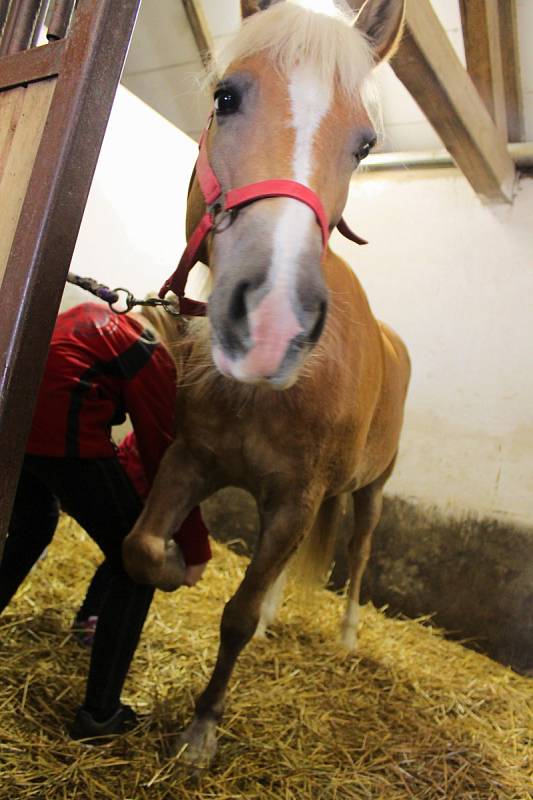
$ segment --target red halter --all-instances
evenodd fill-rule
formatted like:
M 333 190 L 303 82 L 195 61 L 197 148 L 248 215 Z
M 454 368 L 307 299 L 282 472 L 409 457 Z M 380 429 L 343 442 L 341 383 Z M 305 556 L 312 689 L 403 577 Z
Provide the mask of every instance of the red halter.
M 311 189 L 300 183 L 291 180 L 277 179 L 266 180 L 230 190 L 224 194 L 221 186 L 209 163 L 206 144 L 207 133 L 213 118 L 212 113 L 199 141 L 199 154 L 196 165 L 196 174 L 207 209 L 191 236 L 175 271 L 166 281 L 159 292 L 159 297 L 163 299 L 169 290 L 173 291 L 179 299 L 179 309 L 182 314 L 194 316 L 203 316 L 206 312 L 206 304 L 185 297 L 185 287 L 190 270 L 197 263 L 199 250 L 210 231 L 218 232 L 227 229 L 241 207 L 261 199 L 275 197 L 288 197 L 298 200 L 311 208 L 315 215 L 322 234 L 323 247 L 325 251 L 330 235 L 329 223 L 320 199 Z M 353 233 L 342 217 L 337 226 L 341 234 L 360 245 L 367 244 L 365 240 Z

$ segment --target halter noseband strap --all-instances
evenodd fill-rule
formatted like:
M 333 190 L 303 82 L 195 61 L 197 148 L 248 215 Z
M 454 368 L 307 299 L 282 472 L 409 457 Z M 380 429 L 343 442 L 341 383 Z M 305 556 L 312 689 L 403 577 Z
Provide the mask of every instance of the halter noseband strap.
M 295 181 L 282 179 L 265 180 L 230 190 L 224 194 L 221 186 L 209 162 L 206 144 L 207 133 L 213 118 L 212 113 L 199 141 L 199 154 L 196 165 L 196 175 L 207 209 L 191 236 L 175 271 L 166 281 L 159 292 L 159 297 L 164 298 L 169 290 L 173 291 L 179 299 L 180 312 L 186 315 L 201 316 L 206 314 L 206 304 L 185 297 L 185 287 L 189 273 L 198 260 L 198 254 L 205 239 L 211 231 L 220 232 L 230 225 L 240 208 L 261 199 L 276 197 L 288 197 L 306 204 L 314 213 L 322 235 L 323 248 L 325 251 L 330 235 L 329 223 L 319 196 L 308 187 Z M 366 244 L 365 240 L 353 233 L 342 217 L 337 226 L 339 232 L 347 238 L 361 245 Z

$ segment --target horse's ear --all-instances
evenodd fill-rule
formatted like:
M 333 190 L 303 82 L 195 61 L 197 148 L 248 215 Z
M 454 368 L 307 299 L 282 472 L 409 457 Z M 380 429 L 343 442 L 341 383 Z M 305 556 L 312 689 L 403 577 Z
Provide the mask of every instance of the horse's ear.
M 359 12 L 355 21 L 355 25 L 368 39 L 376 57 L 377 62 L 390 59 L 396 50 L 401 38 L 405 13 L 406 0 L 366 0 Z
M 243 19 L 259 11 L 265 10 L 276 3 L 282 0 L 241 0 L 241 15 Z

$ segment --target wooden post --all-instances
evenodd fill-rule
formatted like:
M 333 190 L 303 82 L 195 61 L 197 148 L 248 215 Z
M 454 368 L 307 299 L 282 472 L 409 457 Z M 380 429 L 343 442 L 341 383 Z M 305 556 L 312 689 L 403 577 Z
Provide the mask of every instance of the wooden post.
M 498 0 L 499 26 L 503 67 L 503 78 L 507 120 L 508 141 L 512 143 L 523 142 L 525 137 L 522 95 L 519 60 L 519 50 L 516 13 L 516 0 Z
M 208 69 L 214 50 L 213 38 L 200 0 L 182 0 L 183 6 L 187 17 L 204 67 Z
M 507 122 L 503 75 L 503 66 L 498 5 L 498 0 L 460 0 L 460 8 L 467 69 L 485 105 L 503 138 L 507 142 Z
M 512 202 L 515 168 L 506 148 L 506 141 L 495 125 L 469 75 L 460 62 L 429 0 L 407 0 L 406 31 L 398 51 L 391 63 L 394 70 L 421 108 L 457 164 L 476 192 L 489 202 Z

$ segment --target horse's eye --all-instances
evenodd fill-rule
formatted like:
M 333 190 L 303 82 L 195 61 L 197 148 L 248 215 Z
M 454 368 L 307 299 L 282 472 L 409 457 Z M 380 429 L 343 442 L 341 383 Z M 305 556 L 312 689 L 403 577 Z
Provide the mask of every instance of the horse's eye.
M 377 140 L 373 140 L 365 141 L 360 147 L 358 151 L 354 154 L 357 162 L 358 163 L 367 157 L 375 145 Z
M 216 113 L 221 116 L 233 114 L 239 109 L 241 99 L 238 91 L 230 87 L 221 87 L 215 91 L 214 98 L 214 105 Z

